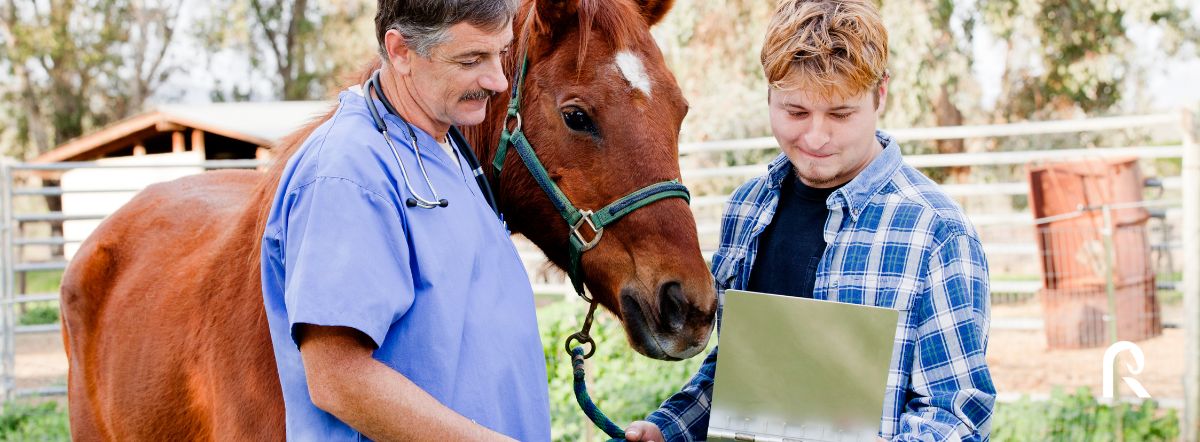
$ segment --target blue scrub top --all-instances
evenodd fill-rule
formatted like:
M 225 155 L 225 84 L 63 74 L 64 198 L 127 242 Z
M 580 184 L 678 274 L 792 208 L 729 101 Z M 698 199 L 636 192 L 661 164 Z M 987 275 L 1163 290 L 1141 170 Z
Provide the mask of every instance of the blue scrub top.
M 446 155 L 431 136 L 415 127 L 421 158 L 438 193 L 451 204 L 434 210 L 404 206 L 410 195 L 392 153 L 373 124 L 359 91 L 342 91 L 335 115 L 312 133 L 286 167 L 273 201 L 262 244 L 262 283 L 264 300 L 285 402 L 288 440 L 302 441 L 355 440 L 366 437 L 312 404 L 294 331 L 297 324 L 352 327 L 364 333 L 378 345 L 373 357 L 399 372 L 452 410 L 482 425 L 519 440 L 550 440 L 550 422 L 545 363 L 537 328 L 533 296 L 528 277 L 508 234 L 487 204 L 464 162 Z M 415 158 L 404 123 L 375 102 L 417 194 L 432 199 Z M 395 420 L 402 423 L 407 416 L 396 413 Z

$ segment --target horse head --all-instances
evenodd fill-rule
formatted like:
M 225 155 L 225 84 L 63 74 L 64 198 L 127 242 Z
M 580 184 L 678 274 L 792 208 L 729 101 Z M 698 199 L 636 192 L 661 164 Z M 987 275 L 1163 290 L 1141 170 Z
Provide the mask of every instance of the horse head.
M 516 42 L 507 62 L 511 81 L 519 83 L 519 123 L 548 177 L 579 210 L 598 210 L 650 184 L 681 179 L 678 158 L 679 129 L 689 107 L 649 30 L 671 8 L 670 0 L 526 0 L 513 24 Z M 648 357 L 670 360 L 690 357 L 704 348 L 712 328 L 717 303 L 712 279 L 699 249 L 695 221 L 684 198 L 663 198 L 633 211 L 604 228 L 593 248 L 581 254 L 580 266 L 589 293 L 622 321 L 632 348 Z M 485 134 L 480 157 L 497 188 L 497 195 L 510 227 L 533 241 L 556 266 L 570 268 L 569 238 L 573 232 L 516 152 L 500 153 L 500 171 L 490 168 L 499 132 L 518 123 L 507 111 L 510 93 L 493 96 L 487 121 L 471 131 Z M 590 242 L 599 233 L 583 226 L 580 240 Z

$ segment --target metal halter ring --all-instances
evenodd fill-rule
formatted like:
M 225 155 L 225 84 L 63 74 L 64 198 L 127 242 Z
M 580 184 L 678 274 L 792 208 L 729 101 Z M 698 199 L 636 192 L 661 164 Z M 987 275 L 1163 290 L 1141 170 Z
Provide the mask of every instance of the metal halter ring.
M 590 350 L 583 355 L 584 359 L 590 358 L 594 354 L 596 347 L 594 340 L 589 336 L 598 302 L 592 301 L 589 306 L 589 310 L 585 316 L 584 323 L 579 331 L 567 337 L 565 344 L 565 349 L 568 354 L 572 354 L 572 340 L 578 341 L 581 346 L 591 344 Z
M 578 332 L 569 336 L 566 340 L 565 345 L 565 349 L 568 354 L 572 354 L 572 341 L 578 341 L 580 346 L 590 345 L 589 349 L 584 353 L 583 358 L 585 359 L 589 358 L 594 354 L 596 347 L 594 340 L 586 333 L 582 332 Z
M 510 132 L 508 133 L 516 133 L 521 129 L 522 125 L 522 118 L 520 112 L 509 112 L 506 116 L 504 123 L 504 128 Z M 514 118 L 516 119 L 516 126 L 511 129 L 507 129 L 509 121 Z M 512 109 L 509 110 L 512 111 Z
M 594 213 L 590 210 L 580 210 L 581 218 L 571 226 L 571 232 L 579 241 L 583 245 L 579 253 L 587 251 L 595 247 L 601 239 L 603 232 L 603 227 L 598 228 L 591 219 Z M 585 222 L 594 232 L 593 240 L 587 241 L 582 235 L 579 230 Z

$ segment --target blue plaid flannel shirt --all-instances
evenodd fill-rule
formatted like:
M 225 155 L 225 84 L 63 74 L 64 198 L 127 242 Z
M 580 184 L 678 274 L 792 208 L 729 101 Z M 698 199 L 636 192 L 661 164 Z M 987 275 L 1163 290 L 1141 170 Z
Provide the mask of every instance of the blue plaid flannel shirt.
M 875 135 L 884 149 L 858 176 L 830 196 L 826 206 L 831 210 L 825 226 L 826 249 L 819 264 L 813 298 L 891 308 L 901 310 L 881 417 L 880 436 L 897 441 L 965 440 L 988 441 L 996 392 L 985 359 L 989 321 L 989 283 L 987 263 L 977 234 L 960 207 L 924 175 L 902 162 L 900 148 L 890 136 L 881 131 Z M 723 215 L 720 246 L 713 257 L 712 268 L 720 300 L 725 290 L 746 288 L 756 254 L 758 237 L 772 220 L 779 198 L 780 185 L 792 168 L 786 156 L 781 155 L 770 164 L 767 175 L 750 180 L 734 192 Z M 717 353 L 715 347 L 692 380 L 646 419 L 660 427 L 667 441 L 689 441 L 706 439 Z

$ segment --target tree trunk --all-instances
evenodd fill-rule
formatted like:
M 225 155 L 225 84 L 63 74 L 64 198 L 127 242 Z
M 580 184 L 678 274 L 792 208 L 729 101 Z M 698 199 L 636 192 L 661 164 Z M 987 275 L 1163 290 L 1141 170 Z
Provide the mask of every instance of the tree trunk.
M 933 109 L 935 114 L 937 126 L 958 126 L 963 124 L 963 114 L 950 100 L 948 92 L 943 88 L 934 104 Z M 964 153 L 964 141 L 960 138 L 950 140 L 936 140 L 936 149 L 939 154 Z M 971 167 L 966 166 L 948 167 L 949 181 L 953 183 L 964 183 L 968 181 Z

